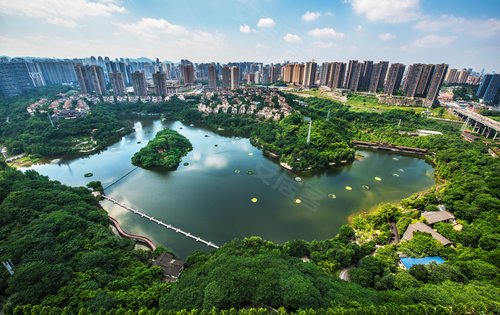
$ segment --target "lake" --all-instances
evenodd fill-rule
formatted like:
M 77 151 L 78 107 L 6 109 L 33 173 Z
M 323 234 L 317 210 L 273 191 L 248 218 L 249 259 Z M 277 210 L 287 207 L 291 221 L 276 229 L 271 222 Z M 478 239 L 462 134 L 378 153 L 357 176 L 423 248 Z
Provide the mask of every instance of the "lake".
M 325 239 L 335 235 L 341 225 L 346 223 L 352 215 L 369 210 L 383 202 L 396 202 L 413 194 L 431 187 L 434 183 L 433 168 L 422 159 L 380 151 L 358 150 L 360 158 L 349 165 L 335 167 L 312 175 L 294 174 L 284 169 L 275 161 L 265 156 L 262 151 L 251 145 L 248 139 L 222 136 L 203 128 L 187 126 L 180 122 L 162 122 L 157 119 L 137 119 L 134 125 L 135 132 L 126 136 L 100 153 L 85 157 L 54 160 L 46 164 L 35 165 L 30 168 L 70 186 L 84 186 L 88 181 L 101 180 L 104 188 L 135 168 L 131 163 L 131 156 L 147 143 L 156 133 L 164 128 L 170 128 L 186 136 L 193 145 L 193 150 L 185 157 L 177 170 L 171 171 L 146 170 L 138 168 L 104 191 L 114 199 L 219 246 L 232 239 L 255 235 L 280 243 L 295 239 Z M 209 250 L 207 247 L 117 206 L 108 201 L 102 201 L 102 205 L 128 232 L 148 236 L 156 243 L 169 247 L 181 258 L 185 258 L 195 250 Z M 84 173 L 94 173 L 93 177 L 85 178 Z

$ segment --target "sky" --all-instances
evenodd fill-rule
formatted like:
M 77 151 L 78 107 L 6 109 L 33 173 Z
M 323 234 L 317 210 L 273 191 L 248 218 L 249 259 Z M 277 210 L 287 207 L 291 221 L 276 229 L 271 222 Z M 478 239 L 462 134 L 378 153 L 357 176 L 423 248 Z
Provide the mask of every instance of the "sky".
M 413 63 L 448 63 L 451 67 L 500 72 L 500 0 L 246 0 L 0 0 L 0 55 L 69 58 L 94 56 L 125 57 L 146 57 L 177 62 L 181 59 L 188 59 L 194 62 L 222 62 L 252 61 L 268 63 L 288 61 L 347 61 L 351 59 Z

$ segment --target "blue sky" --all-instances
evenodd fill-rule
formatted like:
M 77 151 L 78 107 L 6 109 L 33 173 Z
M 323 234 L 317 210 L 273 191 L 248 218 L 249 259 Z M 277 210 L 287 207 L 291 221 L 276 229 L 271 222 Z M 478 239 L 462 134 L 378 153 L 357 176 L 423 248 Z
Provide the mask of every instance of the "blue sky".
M 477 71 L 500 71 L 500 0 L 315 0 L 309 1 L 293 0 L 142 0 L 0 0 L 0 55 L 21 56 L 66 57 L 104 56 L 117 57 L 149 57 L 175 61 L 186 59 L 198 62 L 260 61 L 264 62 L 303 61 L 314 59 L 318 61 L 345 61 L 352 59 L 413 63 L 448 63 L 455 68 L 470 67 Z

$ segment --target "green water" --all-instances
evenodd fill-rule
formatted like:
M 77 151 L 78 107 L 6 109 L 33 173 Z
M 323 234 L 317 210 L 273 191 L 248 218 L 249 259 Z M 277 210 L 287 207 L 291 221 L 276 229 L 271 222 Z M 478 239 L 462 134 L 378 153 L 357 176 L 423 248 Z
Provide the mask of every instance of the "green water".
M 131 156 L 147 143 L 160 129 L 169 128 L 176 130 L 188 138 L 193 144 L 193 150 L 185 157 L 176 171 L 167 172 L 137 169 L 105 191 L 111 197 L 183 230 L 219 245 L 238 237 L 257 235 L 276 242 L 283 242 L 294 239 L 324 239 L 334 236 L 341 225 L 347 222 L 349 216 L 368 210 L 383 202 L 396 201 L 433 186 L 433 168 L 422 159 L 377 151 L 357 151 L 363 157 L 354 163 L 309 176 L 300 175 L 300 181 L 295 180 L 297 176 L 282 168 L 274 161 L 266 157 L 246 139 L 220 136 L 206 129 L 184 125 L 180 122 L 162 122 L 158 120 L 142 120 L 135 123 L 135 132 L 123 138 L 103 152 L 86 157 L 57 160 L 29 168 L 60 182 L 74 186 L 84 185 L 90 180 L 100 180 L 105 187 L 134 168 L 130 161 Z M 195 250 L 209 250 L 205 246 L 125 210 L 106 200 L 101 205 L 129 232 L 148 236 L 155 242 L 172 248 L 176 254 L 184 258 Z M 94 174 L 92 178 L 85 178 L 84 174 L 90 172 Z M 255 171 L 254 175 L 247 175 L 248 170 Z M 328 194 L 334 194 L 336 199 L 329 198 Z M 345 186 L 351 186 L 352 190 L 346 190 Z M 257 198 L 257 202 L 252 202 L 252 198 Z

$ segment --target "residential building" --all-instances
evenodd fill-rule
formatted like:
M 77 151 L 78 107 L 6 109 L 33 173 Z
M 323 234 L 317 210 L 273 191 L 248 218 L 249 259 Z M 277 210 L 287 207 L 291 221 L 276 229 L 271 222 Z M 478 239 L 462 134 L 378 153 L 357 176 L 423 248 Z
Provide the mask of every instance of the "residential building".
M 405 65 L 404 65 L 400 63 L 393 63 L 389 68 L 386 82 L 385 83 L 384 89 L 384 93 L 388 95 L 393 95 L 399 90 L 403 76 L 405 68 Z
M 147 96 L 147 85 L 145 75 L 143 72 L 137 71 L 133 73 L 132 74 L 132 82 L 135 96 Z
M 304 70 L 302 82 L 303 87 L 308 88 L 310 88 L 316 85 L 315 83 L 315 79 L 317 70 L 317 63 L 315 62 L 307 62 L 304 67 Z
M 240 84 L 240 70 L 238 66 L 232 66 L 231 69 L 231 89 L 234 90 L 239 88 Z
M 331 76 L 331 72 L 333 65 L 333 63 L 325 62 L 323 63 L 322 64 L 320 70 L 320 86 L 329 86 L 329 80 Z
M 94 93 L 98 95 L 102 95 L 106 93 L 106 85 L 104 79 L 104 73 L 102 68 L 96 65 L 88 65 L 76 64 L 74 68 L 76 73 L 77 78 L 80 86 L 81 92 L 85 94 L 90 93 Z
M 374 64 L 373 67 L 371 74 L 371 77 L 369 81 L 369 85 L 368 90 L 373 93 L 376 93 L 384 88 L 384 84 L 387 73 L 389 62 L 387 61 L 381 61 L 381 62 Z
M 5 96 L 15 96 L 30 90 L 34 88 L 33 80 L 30 76 L 26 63 L 21 59 L 19 60 L 13 59 L 9 61 L 5 60 L 0 61 L 0 94 L 3 94 Z
M 436 101 L 438 96 L 446 74 L 448 68 L 448 64 L 438 64 L 433 66 L 433 70 L 428 87 L 426 95 L 426 99 L 425 104 L 431 107 Z
M 217 87 L 217 71 L 216 67 L 214 63 L 211 63 L 208 67 L 208 87 L 211 89 L 216 89 Z
M 328 82 L 330 88 L 343 88 L 344 84 L 343 86 L 345 76 L 346 68 L 346 63 L 338 62 L 334 62 L 333 64 L 332 62 L 332 67 L 330 73 L 330 78 Z
M 121 72 L 112 72 L 114 73 L 109 73 L 109 77 L 113 90 L 114 95 L 117 96 L 122 96 L 126 94 L 126 89 L 122 74 Z
M 161 72 L 157 72 L 152 74 L 153 79 L 154 91 L 156 95 L 164 97 L 167 96 L 168 92 L 167 90 L 166 73 Z
M 479 87 L 477 91 L 476 96 L 482 99 L 484 103 L 488 104 L 492 104 L 499 103 L 500 95 L 500 74 L 486 74 L 483 78 Z
M 365 61 L 362 65 L 361 75 L 360 75 L 358 87 L 359 90 L 369 90 L 371 80 L 374 66 L 373 61 Z
M 181 71 L 184 84 L 193 84 L 194 82 L 194 67 L 192 63 L 184 63 L 186 64 L 181 64 Z
M 415 96 L 421 97 L 425 97 L 427 94 L 428 89 L 431 79 L 434 68 L 434 65 L 427 64 L 423 64 L 425 65 L 422 65 L 422 70 L 417 87 L 416 94 Z
M 297 84 L 302 84 L 303 82 L 304 69 L 304 65 L 303 64 L 295 63 L 293 67 L 293 72 L 292 83 Z
M 363 64 L 359 64 L 357 60 L 350 60 L 345 83 L 344 87 L 353 91 L 357 91 L 358 89 L 362 73 L 363 73 Z
M 224 66 L 222 69 L 222 84 L 223 88 L 230 88 L 231 86 L 231 71 L 229 67 L 228 66 Z

